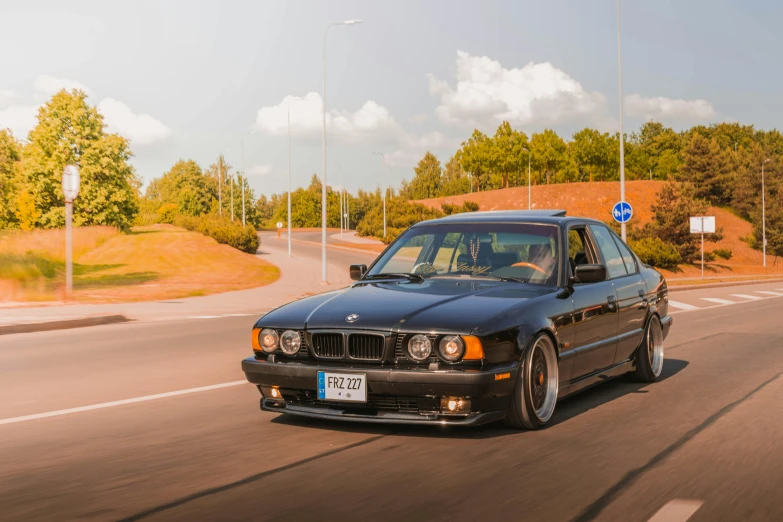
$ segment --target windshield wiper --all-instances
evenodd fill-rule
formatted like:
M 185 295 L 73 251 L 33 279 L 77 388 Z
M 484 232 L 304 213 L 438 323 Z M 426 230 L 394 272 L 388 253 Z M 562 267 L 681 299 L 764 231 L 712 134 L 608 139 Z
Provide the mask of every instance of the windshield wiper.
M 526 284 L 528 281 L 522 278 L 515 277 L 511 276 L 497 276 L 481 274 L 477 274 L 475 275 L 471 275 L 471 277 L 476 278 L 487 278 L 497 280 L 504 282 L 513 282 Z
M 366 276 L 361 280 L 393 279 L 406 279 L 412 281 L 420 282 L 424 280 L 423 276 L 419 274 L 403 273 L 379 273 L 375 274 Z

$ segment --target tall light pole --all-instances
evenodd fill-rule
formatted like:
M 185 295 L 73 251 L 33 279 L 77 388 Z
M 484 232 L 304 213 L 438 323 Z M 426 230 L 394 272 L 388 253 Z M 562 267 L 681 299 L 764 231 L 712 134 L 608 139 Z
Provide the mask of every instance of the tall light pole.
M 287 202 L 287 237 L 288 257 L 292 256 L 291 236 L 292 232 L 291 231 L 292 226 L 291 213 L 292 211 L 291 206 L 291 156 L 290 107 L 292 101 L 301 101 L 305 99 L 302 97 L 290 97 L 287 104 L 288 143 L 288 179 Z
M 618 85 L 619 107 L 620 139 L 620 200 L 625 202 L 625 186 L 624 163 L 624 145 L 623 122 L 623 109 L 622 86 L 621 48 L 620 17 L 620 0 L 617 0 L 617 41 L 618 45 L 617 49 L 618 55 Z M 621 239 L 626 242 L 626 224 L 624 220 L 621 224 Z
M 386 206 L 387 188 L 384 188 L 383 197 L 383 216 L 384 224 L 383 233 L 383 237 L 386 238 L 387 234 L 387 221 Z M 387 183 L 388 181 L 388 168 L 386 165 L 385 158 L 384 154 L 377 152 L 372 153 L 378 155 L 382 158 L 382 164 L 387 167 Z
M 531 158 L 531 152 L 527 147 L 523 147 L 523 150 L 527 152 L 528 156 L 528 210 L 532 209 L 531 208 L 531 162 L 530 164 Z
M 763 266 L 766 267 L 766 244 L 767 244 L 765 228 L 765 186 L 764 165 L 768 162 L 770 162 L 770 159 L 765 159 L 762 164 L 762 177 L 761 175 L 762 182 L 762 232 L 763 254 Z
M 352 19 L 341 22 L 335 22 L 328 25 L 324 30 L 323 47 L 322 93 L 322 125 L 323 129 L 322 138 L 322 237 L 322 282 L 327 284 L 326 242 L 327 210 L 327 195 L 326 148 L 326 81 L 327 59 L 326 46 L 328 30 L 333 26 L 344 25 L 352 25 L 361 23 L 361 20 L 356 19 Z
M 246 178 L 244 149 L 244 137 L 248 135 L 257 134 L 258 131 L 250 131 L 242 134 L 241 139 L 241 164 L 243 180 L 242 185 L 242 222 L 244 227 L 246 224 L 245 199 L 245 190 Z
M 341 166 L 339 162 L 335 162 L 340 171 L 341 179 L 340 184 L 341 182 L 340 198 L 339 202 L 340 208 L 339 213 L 340 211 L 340 237 L 343 238 L 343 226 L 344 222 L 343 209 L 343 191 L 344 175 Z

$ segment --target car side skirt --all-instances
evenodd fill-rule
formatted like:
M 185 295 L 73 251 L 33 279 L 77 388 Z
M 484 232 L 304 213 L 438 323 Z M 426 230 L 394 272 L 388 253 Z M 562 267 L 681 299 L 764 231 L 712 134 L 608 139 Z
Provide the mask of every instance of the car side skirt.
M 588 375 L 579 378 L 565 385 L 561 384 L 559 388 L 558 399 L 561 399 L 586 389 L 592 386 L 602 383 L 631 371 L 635 369 L 635 360 L 628 359 L 610 367 Z

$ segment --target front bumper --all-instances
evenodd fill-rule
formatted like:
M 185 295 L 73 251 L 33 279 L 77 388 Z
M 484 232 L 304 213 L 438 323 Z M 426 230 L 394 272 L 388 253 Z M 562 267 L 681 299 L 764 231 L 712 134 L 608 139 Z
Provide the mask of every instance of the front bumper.
M 416 424 L 444 424 L 475 425 L 503 419 L 517 376 L 517 367 L 514 363 L 490 369 L 447 369 L 443 370 L 386 368 L 363 365 L 322 365 L 297 362 L 269 362 L 250 357 L 242 361 L 242 368 L 248 380 L 261 389 L 275 387 L 283 394 L 283 399 L 272 399 L 267 396 L 261 400 L 261 409 L 308 417 L 381 423 Z M 366 375 L 368 403 L 338 403 L 315 400 L 317 372 L 325 370 L 333 372 L 360 373 Z M 471 412 L 446 415 L 439 410 L 440 398 L 444 396 L 464 397 L 471 399 Z

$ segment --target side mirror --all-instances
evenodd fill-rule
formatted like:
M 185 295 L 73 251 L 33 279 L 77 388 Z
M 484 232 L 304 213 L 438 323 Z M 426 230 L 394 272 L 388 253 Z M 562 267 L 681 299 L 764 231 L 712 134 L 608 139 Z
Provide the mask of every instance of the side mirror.
M 579 283 L 592 283 L 604 281 L 606 280 L 606 266 L 599 264 L 584 264 L 582 265 L 577 265 L 575 271 L 574 278 L 574 282 Z
M 367 271 L 367 266 L 363 264 L 358 265 L 350 265 L 350 276 L 353 281 L 358 281 L 364 276 Z

